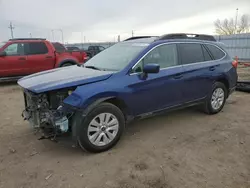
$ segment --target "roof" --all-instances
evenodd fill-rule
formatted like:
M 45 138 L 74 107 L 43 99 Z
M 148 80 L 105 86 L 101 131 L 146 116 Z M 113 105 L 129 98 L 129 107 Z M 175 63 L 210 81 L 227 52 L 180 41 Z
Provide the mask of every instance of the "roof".
M 158 40 L 174 39 L 189 39 L 202 40 L 211 41 L 215 41 L 217 40 L 213 37 L 215 36 L 203 34 L 184 33 L 173 33 L 171 34 L 167 34 L 160 36 Z
M 9 41 L 20 41 L 27 40 L 31 41 L 32 39 L 32 41 L 39 40 L 47 40 L 44 38 L 12 38 L 14 39 L 9 39 Z
M 198 34 L 180 33 L 175 33 L 171 34 L 166 34 L 158 37 L 156 36 L 142 36 L 132 37 L 125 40 L 123 41 L 126 42 L 139 42 L 150 43 L 158 41 L 162 41 L 183 42 L 202 42 L 200 41 L 209 42 L 216 42 L 216 40 L 213 35 Z
M 144 37 L 146 38 L 142 37 L 137 37 L 139 38 L 131 38 L 127 39 L 124 41 L 122 42 L 129 43 L 135 43 L 133 42 L 142 43 L 151 43 L 155 41 L 157 41 L 155 40 L 159 37 Z

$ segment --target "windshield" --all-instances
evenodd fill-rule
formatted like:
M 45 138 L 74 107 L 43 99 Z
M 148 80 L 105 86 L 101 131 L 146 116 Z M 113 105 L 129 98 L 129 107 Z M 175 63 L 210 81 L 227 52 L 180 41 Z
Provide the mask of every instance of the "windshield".
M 6 43 L 7 42 L 0 42 L 0 48 L 4 46 Z
M 85 63 L 84 66 L 88 67 L 89 66 L 94 67 L 101 70 L 106 70 L 119 71 L 126 67 L 135 56 L 149 45 L 150 44 L 144 43 L 118 43 L 108 48 L 96 55 Z

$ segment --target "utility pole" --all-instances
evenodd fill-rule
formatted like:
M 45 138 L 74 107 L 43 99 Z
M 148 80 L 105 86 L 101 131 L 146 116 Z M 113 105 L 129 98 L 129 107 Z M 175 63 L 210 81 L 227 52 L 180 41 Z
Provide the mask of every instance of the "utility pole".
M 237 28 L 238 14 L 238 9 L 237 7 L 236 12 L 235 25 L 235 35 L 237 32 Z
M 29 34 L 30 38 L 32 38 L 32 33 L 30 31 Z
M 120 42 L 120 35 L 118 35 L 118 42 Z
M 13 32 L 14 28 L 12 24 L 12 22 L 10 22 L 10 24 L 8 28 L 9 28 L 11 32 L 11 36 L 13 40 L 14 36 Z
M 51 30 L 52 35 L 52 39 L 54 43 L 54 30 Z
M 132 37 L 134 37 L 134 31 L 132 29 Z
M 64 34 L 62 29 L 57 29 L 61 32 L 62 38 L 62 42 L 64 45 Z
M 81 47 L 83 50 L 83 32 L 81 32 Z

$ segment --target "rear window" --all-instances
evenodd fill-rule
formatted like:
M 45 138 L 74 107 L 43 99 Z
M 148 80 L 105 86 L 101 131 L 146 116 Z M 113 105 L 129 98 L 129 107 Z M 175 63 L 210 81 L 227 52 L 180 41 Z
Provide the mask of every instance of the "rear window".
M 204 60 L 203 52 L 201 44 L 196 44 L 189 43 L 185 44 L 179 44 L 180 55 L 181 63 L 184 64 L 189 64 L 199 62 L 203 62 Z
M 207 49 L 208 48 L 215 60 L 223 58 L 225 55 L 225 54 L 222 50 L 215 46 L 214 45 L 206 44 Z
M 64 52 L 65 51 L 65 47 L 59 43 L 52 43 L 52 44 L 57 52 Z
M 29 50 L 28 55 L 33 55 L 44 54 L 48 53 L 48 49 L 46 45 L 44 44 L 46 43 L 40 42 L 32 42 L 34 43 L 29 43 Z

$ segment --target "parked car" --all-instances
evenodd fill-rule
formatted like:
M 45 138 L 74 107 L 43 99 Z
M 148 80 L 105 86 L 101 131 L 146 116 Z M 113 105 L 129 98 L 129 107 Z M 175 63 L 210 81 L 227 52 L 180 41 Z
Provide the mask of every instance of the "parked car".
M 156 37 L 127 40 L 114 45 L 93 57 L 83 66 L 73 66 L 42 72 L 19 79 L 18 84 L 23 88 L 25 105 L 23 116 L 30 121 L 33 127 L 41 129 L 48 135 L 55 137 L 60 134 L 71 133 L 73 140 L 86 150 L 92 152 L 101 152 L 112 148 L 119 140 L 127 123 L 134 119 L 147 117 L 171 110 L 198 105 L 208 114 L 215 114 L 220 112 L 230 94 L 234 91 L 237 81 L 237 63 L 228 54 L 221 44 L 216 42 L 212 36 L 202 35 L 195 35 L 191 37 L 185 34 L 172 34 Z
M 0 81 L 13 80 L 19 78 L 23 76 L 38 72 L 65 66 L 80 64 L 84 63 L 87 59 L 87 54 L 84 52 L 67 52 L 66 50 L 62 51 L 57 51 L 52 43 L 44 39 L 32 39 L 12 39 L 4 43 L 0 44 Z
M 54 47 L 57 53 L 64 53 L 66 52 L 77 58 L 79 62 L 85 62 L 89 59 L 89 55 L 84 50 L 80 50 L 80 49 L 76 47 L 75 46 L 73 51 L 72 48 L 66 47 L 62 44 L 58 42 L 52 42 L 52 44 Z
M 66 50 L 71 51 L 80 51 L 80 48 L 72 46 L 66 48 L 68 49 Z
M 104 50 L 106 49 L 102 46 L 91 46 L 93 45 L 89 46 L 87 51 L 85 52 L 89 54 L 88 55 L 90 56 L 90 58 L 94 56 Z

